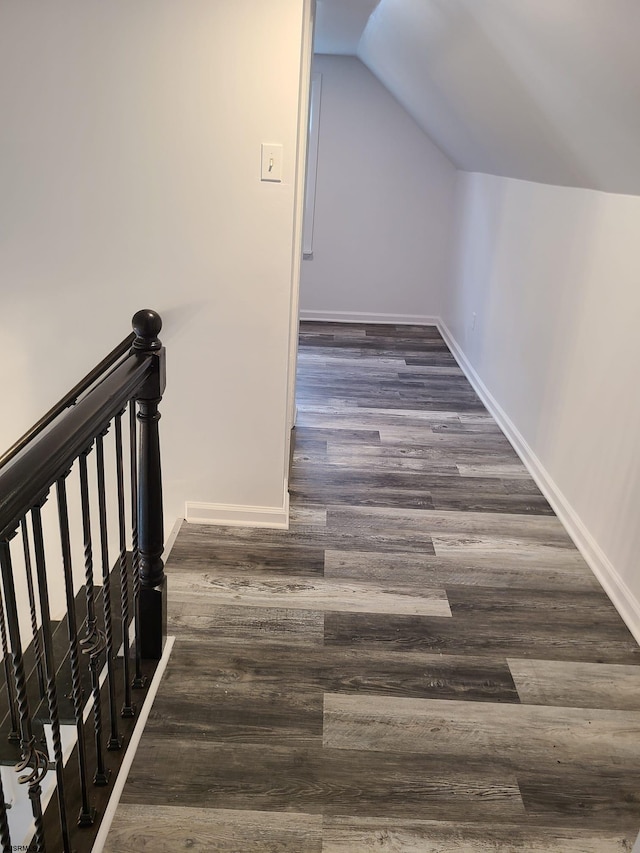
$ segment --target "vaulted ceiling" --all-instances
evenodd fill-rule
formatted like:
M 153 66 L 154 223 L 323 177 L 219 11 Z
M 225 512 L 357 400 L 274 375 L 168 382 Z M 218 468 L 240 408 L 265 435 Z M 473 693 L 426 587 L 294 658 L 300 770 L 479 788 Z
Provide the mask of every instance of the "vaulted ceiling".
M 459 168 L 541 182 L 640 195 L 640 0 L 359 0 L 317 0 L 316 52 L 356 54 Z

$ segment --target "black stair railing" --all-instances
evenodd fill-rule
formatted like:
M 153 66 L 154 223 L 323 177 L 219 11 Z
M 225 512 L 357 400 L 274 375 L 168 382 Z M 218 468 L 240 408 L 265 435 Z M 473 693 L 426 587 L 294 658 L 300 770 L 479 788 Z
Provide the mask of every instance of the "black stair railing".
M 158 337 L 162 323 L 155 311 L 142 310 L 133 317 L 133 332 L 0 458 L 0 637 L 4 680 L 0 694 L 0 848 L 3 853 L 17 849 L 66 852 L 90 850 L 114 778 L 154 666 L 162 654 L 166 630 L 166 585 L 162 560 L 163 544 L 162 492 L 158 408 L 165 386 L 165 352 Z M 15 753 L 13 771 L 28 795 L 29 820 L 17 824 L 6 798 L 14 780 L 6 775 Z M 49 500 L 57 519 L 57 556 L 47 538 L 42 509 Z M 84 584 L 78 589 L 74 581 L 74 530 L 81 530 Z M 52 615 L 50 591 L 54 583 L 65 592 L 66 611 L 59 620 Z M 79 521 L 72 527 L 73 506 L 67 486 L 72 483 L 79 488 Z M 115 566 L 110 565 L 109 543 L 118 542 Z M 65 761 L 65 737 L 73 742 L 70 756 Z M 123 416 L 128 410 L 127 428 L 123 442 Z M 18 590 L 25 588 L 28 601 L 24 604 Z M 105 454 L 105 442 L 111 440 L 110 454 Z M 113 457 L 115 470 L 108 470 Z

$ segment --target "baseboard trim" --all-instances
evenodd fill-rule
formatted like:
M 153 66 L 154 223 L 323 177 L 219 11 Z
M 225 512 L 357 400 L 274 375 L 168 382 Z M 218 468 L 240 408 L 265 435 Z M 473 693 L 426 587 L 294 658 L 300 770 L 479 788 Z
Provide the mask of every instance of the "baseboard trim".
M 173 526 L 165 542 L 164 550 L 162 556 L 163 561 L 166 562 L 172 550 L 180 530 L 182 524 L 185 518 L 179 517 L 175 521 Z
M 175 636 L 168 636 L 165 643 L 162 657 L 157 666 L 149 689 L 139 713 L 137 721 L 116 779 L 97 835 L 92 848 L 92 853 L 102 853 L 111 827 L 140 742 L 155 698 L 168 663 L 175 641 Z
M 640 645 L 640 603 L 586 527 L 568 500 L 515 425 L 494 397 L 469 361 L 445 323 L 440 318 L 437 323 L 440 333 L 472 386 L 490 413 L 495 419 L 549 503 L 567 532 L 607 594 L 616 609 L 636 640 Z
M 267 507 L 236 505 L 228 505 L 187 501 L 185 505 L 185 520 L 189 523 L 236 526 L 288 529 L 289 525 L 289 495 L 287 490 L 283 507 Z
M 395 324 L 396 325 L 437 325 L 439 321 L 438 317 L 423 315 L 394 314 L 363 312 L 323 311 L 301 309 L 299 315 L 301 321 L 311 321 L 341 323 Z

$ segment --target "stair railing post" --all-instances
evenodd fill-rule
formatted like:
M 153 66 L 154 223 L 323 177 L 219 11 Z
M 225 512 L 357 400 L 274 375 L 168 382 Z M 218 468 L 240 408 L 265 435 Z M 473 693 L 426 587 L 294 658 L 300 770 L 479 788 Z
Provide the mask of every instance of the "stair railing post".
M 164 546 L 161 464 L 158 423 L 160 418 L 158 409 L 165 387 L 165 351 L 158 337 L 163 324 L 157 313 L 145 309 L 135 313 L 132 323 L 136 335 L 131 352 L 153 357 L 152 372 L 137 395 L 139 431 L 138 452 L 138 510 L 137 514 L 139 559 L 138 568 L 140 587 L 138 604 L 139 608 L 140 644 L 142 658 L 157 660 L 161 658 L 166 634 L 166 580 L 162 555 Z

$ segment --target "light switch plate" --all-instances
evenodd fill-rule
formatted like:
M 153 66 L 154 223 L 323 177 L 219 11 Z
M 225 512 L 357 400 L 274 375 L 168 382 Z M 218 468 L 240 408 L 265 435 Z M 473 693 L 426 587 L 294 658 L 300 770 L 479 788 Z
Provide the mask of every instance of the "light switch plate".
M 283 146 L 280 144 L 271 144 L 263 143 L 261 147 L 261 180 L 269 182 L 282 182 Z

